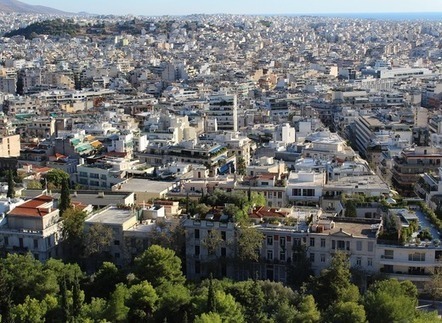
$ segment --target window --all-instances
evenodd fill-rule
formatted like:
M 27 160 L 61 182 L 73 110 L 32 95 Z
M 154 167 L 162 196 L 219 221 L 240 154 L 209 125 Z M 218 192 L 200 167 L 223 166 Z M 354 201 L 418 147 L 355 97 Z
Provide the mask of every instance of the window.
M 9 245 L 9 238 L 8 237 L 4 237 L 4 245 L 7 246 Z
M 409 254 L 408 257 L 409 261 L 425 261 L 425 253 L 414 252 L 416 253 Z
M 86 172 L 79 172 L 79 176 L 82 177 L 88 177 L 88 173 Z
M 107 176 L 103 174 L 101 174 L 100 179 L 102 180 L 106 180 L 107 178 Z
M 310 238 L 310 246 L 313 247 L 315 246 L 315 238 Z
M 312 261 L 312 263 L 315 262 L 315 254 L 314 253 L 310 253 L 309 258 L 311 263 Z
M 280 241 L 279 239 L 280 243 L 280 245 L 283 249 L 285 247 L 286 243 L 286 238 L 284 237 L 280 237 Z
M 198 245 L 194 247 L 195 256 L 199 256 L 200 254 L 200 245 L 199 247 Z
M 271 235 L 267 236 L 267 245 L 273 245 L 273 236 L 269 236 Z
M 226 231 L 221 231 L 221 237 L 223 241 L 226 241 Z
M 356 266 L 361 266 L 362 264 L 362 258 L 361 257 L 357 257 L 356 260 Z
M 325 263 L 326 256 L 324 255 L 326 254 L 321 254 L 320 257 L 320 261 L 321 263 Z
M 273 260 L 273 251 L 271 250 L 267 250 L 267 260 Z
M 38 249 L 38 240 L 36 239 L 34 239 L 33 242 L 34 249 Z
M 120 246 L 118 245 L 120 245 L 120 241 L 118 240 L 114 240 L 114 245 Z
M 315 196 L 315 190 L 313 189 L 304 189 L 303 192 L 303 196 Z
M 373 266 L 373 262 L 372 258 L 367 258 L 367 265 L 368 267 L 372 267 Z
M 341 240 L 338 240 L 337 243 L 337 249 L 340 250 L 345 250 L 345 241 Z
M 194 232 L 195 239 L 199 239 L 200 237 L 200 230 L 199 229 L 195 229 Z
M 325 248 L 326 246 L 326 242 L 325 238 L 321 238 L 320 243 L 321 248 Z
M 301 239 L 299 238 L 294 238 L 293 241 L 293 246 L 300 246 L 301 244 Z
M 394 259 L 394 250 L 384 250 L 384 255 L 382 255 L 382 258 L 387 259 Z
M 221 257 L 226 257 L 226 248 L 225 247 L 221 247 Z
M 332 240 L 332 248 L 333 250 L 336 249 L 336 241 L 334 240 Z
M 280 261 L 285 261 L 286 259 L 286 255 L 285 251 L 280 251 Z
M 368 242 L 368 252 L 373 252 L 374 245 L 373 242 Z
M 362 251 L 362 241 L 357 241 L 356 244 L 356 250 L 358 251 Z
M 301 196 L 302 192 L 302 190 L 300 189 L 292 189 L 292 196 Z

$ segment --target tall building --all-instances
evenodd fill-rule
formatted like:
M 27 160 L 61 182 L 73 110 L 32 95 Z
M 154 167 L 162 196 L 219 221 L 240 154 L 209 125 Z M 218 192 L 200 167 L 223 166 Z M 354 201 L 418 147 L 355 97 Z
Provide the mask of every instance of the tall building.
M 208 110 L 206 114 L 209 119 L 216 119 L 218 127 L 218 130 L 222 131 L 226 130 L 231 131 L 238 131 L 238 117 L 237 96 L 231 94 L 221 93 L 209 97 L 209 105 Z

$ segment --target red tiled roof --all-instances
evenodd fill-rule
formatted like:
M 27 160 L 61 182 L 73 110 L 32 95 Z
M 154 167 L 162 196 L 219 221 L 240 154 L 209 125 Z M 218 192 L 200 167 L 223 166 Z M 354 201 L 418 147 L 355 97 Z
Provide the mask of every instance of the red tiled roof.
M 52 196 L 44 195 L 40 195 L 18 206 L 8 213 L 8 215 L 19 216 L 28 216 L 41 217 L 49 213 L 49 208 L 42 208 L 41 206 L 53 200 Z

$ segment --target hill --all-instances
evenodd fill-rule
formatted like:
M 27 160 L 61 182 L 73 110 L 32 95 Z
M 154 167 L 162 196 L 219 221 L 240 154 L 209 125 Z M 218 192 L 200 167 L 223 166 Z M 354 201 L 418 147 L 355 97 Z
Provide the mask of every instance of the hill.
M 71 13 L 44 6 L 36 5 L 31 5 L 15 0 L 0 0 L 0 11 L 4 13 L 12 13 L 35 14 L 49 14 L 66 15 Z

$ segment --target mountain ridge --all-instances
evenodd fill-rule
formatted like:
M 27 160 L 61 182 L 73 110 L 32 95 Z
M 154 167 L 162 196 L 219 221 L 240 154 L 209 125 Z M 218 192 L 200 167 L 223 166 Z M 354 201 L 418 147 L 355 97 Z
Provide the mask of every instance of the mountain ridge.
M 0 0 L 0 12 L 5 13 L 11 13 L 34 14 L 50 14 L 67 15 L 71 15 L 72 13 L 67 12 L 49 7 L 40 5 L 32 5 L 16 0 Z

